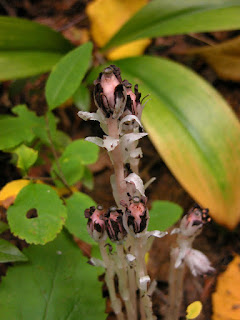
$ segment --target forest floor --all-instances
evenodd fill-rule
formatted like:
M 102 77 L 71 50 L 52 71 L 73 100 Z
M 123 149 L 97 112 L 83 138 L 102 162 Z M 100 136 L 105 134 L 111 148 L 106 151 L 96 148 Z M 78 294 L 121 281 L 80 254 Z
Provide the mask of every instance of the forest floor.
M 187 305 L 196 300 L 201 300 L 203 304 L 203 311 L 198 320 L 210 320 L 213 312 L 211 298 L 214 291 L 219 274 L 223 272 L 236 253 L 240 254 L 240 227 L 231 232 L 213 222 L 205 226 L 203 231 L 194 242 L 194 248 L 201 250 L 206 254 L 216 270 L 213 275 L 195 278 L 187 271 L 184 284 L 184 296 L 182 308 L 182 319 L 184 319 L 185 312 Z M 240 84 L 237 82 L 222 80 L 217 75 L 202 59 L 180 54 L 179 53 L 197 46 L 201 46 L 209 42 L 219 43 L 240 34 L 237 32 L 216 32 L 203 34 L 158 38 L 153 41 L 146 52 L 153 55 L 168 57 L 186 65 L 199 74 L 215 87 L 230 104 L 236 114 L 240 119 Z M 0 14 L 28 18 L 50 26 L 55 29 L 62 32 L 69 38 L 73 37 L 73 28 L 89 28 L 89 22 L 84 12 L 87 1 L 70 0 L 66 1 L 50 1 L 46 0 L 32 1 L 28 0 L 22 1 L 15 0 L 7 1 L 0 0 Z M 146 181 L 151 177 L 157 177 L 156 181 L 149 187 L 147 194 L 150 204 L 155 200 L 168 200 L 176 203 L 183 207 L 185 212 L 193 205 L 194 201 L 181 186 L 169 170 L 157 152 L 149 139 L 145 138 L 141 143 L 144 156 L 140 166 L 140 176 Z M 160 320 L 164 316 L 167 296 L 169 260 L 169 249 L 175 237 L 167 237 L 162 239 L 155 240 L 151 249 L 148 267 L 151 277 L 156 279 L 158 284 L 154 294 L 153 305 L 154 311 Z M 21 91 L 13 96 L 9 95 L 9 82 L 0 84 L 0 114 L 8 113 L 12 106 L 20 103 L 24 103 L 41 115 L 46 106 L 44 95 L 44 86 L 47 75 L 38 76 L 33 82 L 26 83 Z M 90 167 L 94 175 L 94 190 L 90 191 L 86 188 L 82 187 L 81 191 L 85 192 L 94 198 L 96 202 L 108 207 L 113 203 L 109 181 L 111 173 L 111 164 L 106 153 L 101 152 L 98 162 Z M 98 128 L 95 124 L 87 124 L 77 117 L 77 109 L 71 105 L 65 108 L 57 109 L 55 114 L 60 118 L 59 127 L 74 139 L 96 135 Z M 1 187 L 13 179 L 20 178 L 19 174 L 9 161 L 11 156 L 1 153 L 0 158 L 1 177 L 0 175 Z M 44 176 L 47 170 L 42 166 L 35 170 L 32 174 Z M 6 233 L 7 238 L 15 241 L 21 248 L 24 244 L 10 234 Z M 0 273 L 5 275 L 6 265 L 0 264 Z M 4 220 L 4 211 L 1 207 L 0 216 Z

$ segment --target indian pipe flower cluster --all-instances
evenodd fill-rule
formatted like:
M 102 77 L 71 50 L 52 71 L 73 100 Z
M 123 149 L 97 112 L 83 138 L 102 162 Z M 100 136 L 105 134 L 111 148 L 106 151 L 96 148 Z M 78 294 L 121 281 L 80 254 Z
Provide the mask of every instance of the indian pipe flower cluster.
M 172 253 L 175 259 L 175 268 L 180 267 L 184 262 L 188 266 L 194 276 L 196 276 L 208 273 L 212 273 L 215 269 L 211 267 L 210 262 L 204 254 L 198 250 L 192 249 L 192 244 L 194 240 L 201 232 L 204 225 L 211 220 L 208 214 L 208 209 L 203 209 L 196 203 L 183 218 L 180 223 L 180 227 L 173 230 L 171 234 L 178 233 L 177 241 L 178 247 L 173 249 Z

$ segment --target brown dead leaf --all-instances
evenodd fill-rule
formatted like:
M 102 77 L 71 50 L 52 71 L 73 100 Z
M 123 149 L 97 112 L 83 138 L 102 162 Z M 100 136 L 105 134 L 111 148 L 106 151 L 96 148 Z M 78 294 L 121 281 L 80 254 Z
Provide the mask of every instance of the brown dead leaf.
M 212 46 L 208 46 L 192 49 L 187 52 L 187 54 L 191 54 L 198 55 L 204 58 L 209 65 L 213 68 L 220 78 L 227 80 L 240 81 L 240 36 L 233 39 L 229 40 L 217 45 Z
M 143 7 L 148 1 L 146 0 L 94 0 L 87 5 L 86 12 L 91 24 L 90 28 L 93 39 L 100 48 L 104 46 L 108 41 L 133 14 Z M 139 55 L 143 53 L 146 47 L 150 44 L 151 40 L 149 39 L 145 39 L 143 40 L 138 40 L 125 45 L 120 46 L 107 54 L 107 57 L 112 60 L 120 59 L 121 58 Z
M 236 256 L 232 262 L 228 266 L 227 270 L 219 276 L 216 291 L 213 295 L 213 316 L 212 320 L 240 320 L 240 256 Z

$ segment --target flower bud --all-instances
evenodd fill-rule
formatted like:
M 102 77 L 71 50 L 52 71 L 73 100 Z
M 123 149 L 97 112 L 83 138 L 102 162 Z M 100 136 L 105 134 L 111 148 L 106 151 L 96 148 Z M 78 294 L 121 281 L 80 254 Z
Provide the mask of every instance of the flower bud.
M 88 209 L 86 209 L 84 213 L 86 218 L 88 218 L 87 229 L 91 237 L 96 241 L 98 241 L 106 239 L 105 223 L 104 218 L 104 214 L 102 206 L 97 206 L 97 208 L 96 208 L 93 206 Z
M 134 197 L 130 199 L 130 204 L 126 210 L 126 214 L 127 224 L 130 230 L 131 230 L 135 233 L 139 233 L 144 231 L 147 227 L 149 218 L 149 214 L 148 210 L 146 206 L 146 203 L 143 197 L 141 199 L 137 196 L 134 196 Z
M 113 65 L 108 66 L 110 67 L 105 68 L 103 72 L 99 74 L 99 78 L 95 81 L 95 85 L 94 96 L 96 105 L 101 109 L 107 118 L 111 116 L 114 118 L 119 118 L 122 114 L 125 108 L 127 96 L 126 89 L 122 84 L 122 80 L 120 74 L 120 69 Z
M 109 238 L 113 241 L 119 242 L 123 240 L 125 237 L 127 233 L 123 226 L 123 222 L 122 217 L 123 219 L 123 214 L 122 210 L 118 209 L 115 207 L 111 207 L 107 212 L 105 216 L 105 222 L 106 228 Z

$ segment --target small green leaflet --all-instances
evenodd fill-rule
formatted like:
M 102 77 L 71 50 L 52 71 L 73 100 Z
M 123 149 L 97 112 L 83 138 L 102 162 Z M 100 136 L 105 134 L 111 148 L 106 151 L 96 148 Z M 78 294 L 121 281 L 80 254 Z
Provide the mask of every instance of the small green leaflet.
M 23 144 L 21 145 L 12 151 L 13 153 L 17 154 L 18 159 L 17 160 L 17 167 L 22 170 L 24 174 L 26 174 L 28 170 L 36 161 L 38 157 L 38 151 L 35 150 L 26 146 L 26 145 Z

